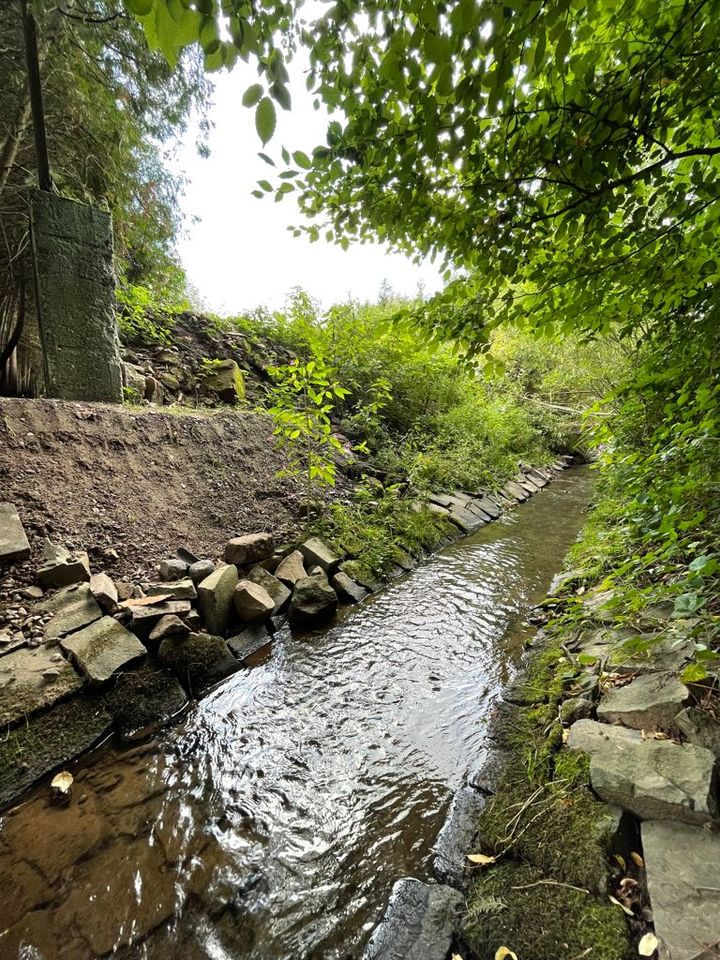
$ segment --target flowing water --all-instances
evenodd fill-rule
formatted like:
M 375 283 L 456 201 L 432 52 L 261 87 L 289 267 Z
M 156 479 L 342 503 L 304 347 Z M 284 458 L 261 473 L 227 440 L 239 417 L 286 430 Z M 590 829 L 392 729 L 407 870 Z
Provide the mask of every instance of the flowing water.
M 359 957 L 398 877 L 430 878 L 431 849 L 454 792 L 481 760 L 489 711 L 513 669 L 529 608 L 541 599 L 580 528 L 592 481 L 586 470 L 572 470 L 505 518 L 445 549 L 359 607 L 344 612 L 331 628 L 299 638 L 280 631 L 265 658 L 227 680 L 155 741 L 129 750 L 101 748 L 78 770 L 72 803 L 65 809 L 49 806 L 44 788 L 0 822 L 0 959 L 71 960 L 114 953 L 119 957 L 186 960 L 336 960 Z

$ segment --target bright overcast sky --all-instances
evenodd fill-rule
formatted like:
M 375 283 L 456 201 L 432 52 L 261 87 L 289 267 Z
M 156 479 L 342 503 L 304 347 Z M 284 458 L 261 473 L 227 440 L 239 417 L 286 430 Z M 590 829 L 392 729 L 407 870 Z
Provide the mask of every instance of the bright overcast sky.
M 375 300 L 384 278 L 397 293 L 414 295 L 421 280 L 428 294 L 440 288 L 439 272 L 429 262 L 420 267 L 404 256 L 391 254 L 379 245 L 355 245 L 345 252 L 338 246 L 321 241 L 312 244 L 303 236 L 295 239 L 286 227 L 298 224 L 300 217 L 292 194 L 276 204 L 272 195 L 262 201 L 250 195 L 260 178 L 272 179 L 272 168 L 257 156 L 262 148 L 254 126 L 254 110 L 241 106 L 243 90 L 258 80 L 256 68 L 240 61 L 231 73 L 218 74 L 211 117 L 214 125 L 209 138 L 210 158 L 200 158 L 195 148 L 196 129 L 189 132 L 175 159 L 189 180 L 182 206 L 188 218 L 186 234 L 179 243 L 180 256 L 189 278 L 211 310 L 230 314 L 259 305 L 280 308 L 292 287 L 301 286 L 326 307 L 349 296 L 363 300 Z M 296 66 L 292 83 L 293 109 L 289 113 L 278 108 L 278 129 L 265 151 L 277 159 L 281 146 L 308 151 L 325 140 L 326 114 L 314 110 L 300 70 Z

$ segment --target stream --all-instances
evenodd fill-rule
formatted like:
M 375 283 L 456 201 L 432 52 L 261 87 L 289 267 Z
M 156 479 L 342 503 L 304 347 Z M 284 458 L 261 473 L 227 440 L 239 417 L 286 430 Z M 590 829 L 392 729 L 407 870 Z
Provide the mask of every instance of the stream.
M 581 527 L 593 483 L 588 469 L 567 472 L 534 498 L 472 536 L 447 547 L 361 605 L 344 610 L 328 629 L 294 638 L 286 629 L 277 634 L 270 650 L 193 706 L 182 722 L 150 742 L 127 749 L 107 745 L 95 751 L 77 770 L 72 803 L 66 808 L 49 806 L 45 785 L 0 820 L 0 960 L 82 960 L 106 955 L 145 960 L 347 960 L 360 957 L 371 931 L 382 915 L 393 883 L 404 875 L 430 879 L 431 850 L 454 793 L 481 760 L 488 715 L 504 684 L 511 678 L 523 640 L 534 630 L 523 621 L 530 607 L 541 600 Z

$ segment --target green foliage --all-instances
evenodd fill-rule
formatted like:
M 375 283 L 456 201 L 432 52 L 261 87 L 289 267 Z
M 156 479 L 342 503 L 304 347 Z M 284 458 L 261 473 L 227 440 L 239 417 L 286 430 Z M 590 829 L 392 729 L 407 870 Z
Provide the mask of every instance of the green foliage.
M 158 344 L 167 345 L 172 341 L 172 331 L 174 316 L 188 308 L 189 304 L 185 298 L 177 300 L 178 290 L 171 285 L 167 285 L 163 291 L 154 291 L 141 284 L 133 284 L 121 275 L 116 290 L 116 299 L 118 307 L 118 321 L 121 339 L 127 344 L 144 345 Z

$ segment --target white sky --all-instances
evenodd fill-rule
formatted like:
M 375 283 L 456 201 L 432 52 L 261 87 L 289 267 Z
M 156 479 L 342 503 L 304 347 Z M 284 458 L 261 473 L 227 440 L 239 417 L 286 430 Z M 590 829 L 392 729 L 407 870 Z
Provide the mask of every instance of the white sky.
M 379 245 L 354 245 L 347 251 L 321 240 L 313 244 L 304 236 L 295 239 L 286 227 L 299 224 L 301 219 L 292 193 L 277 204 L 272 194 L 261 201 L 251 195 L 259 179 L 273 180 L 273 169 L 257 156 L 262 147 L 254 126 L 254 110 L 243 107 L 240 100 L 246 88 L 259 80 L 254 66 L 239 61 L 233 72 L 215 75 L 216 88 L 211 116 L 214 126 L 209 138 L 210 158 L 199 158 L 195 146 L 197 130 L 193 128 L 178 149 L 172 166 L 178 165 L 189 180 L 182 205 L 188 220 L 186 234 L 178 243 L 180 257 L 190 279 L 209 308 L 220 313 L 235 313 L 259 305 L 280 308 L 292 287 L 300 286 L 327 307 L 350 296 L 363 300 L 375 300 L 384 278 L 396 293 L 414 295 L 421 280 L 427 294 L 442 288 L 438 271 L 429 262 L 420 267 L 404 256 L 391 254 Z M 300 68 L 291 64 L 292 112 L 277 108 L 278 127 L 265 152 L 278 161 L 281 147 L 308 152 L 315 146 L 325 142 L 326 113 L 314 110 Z

